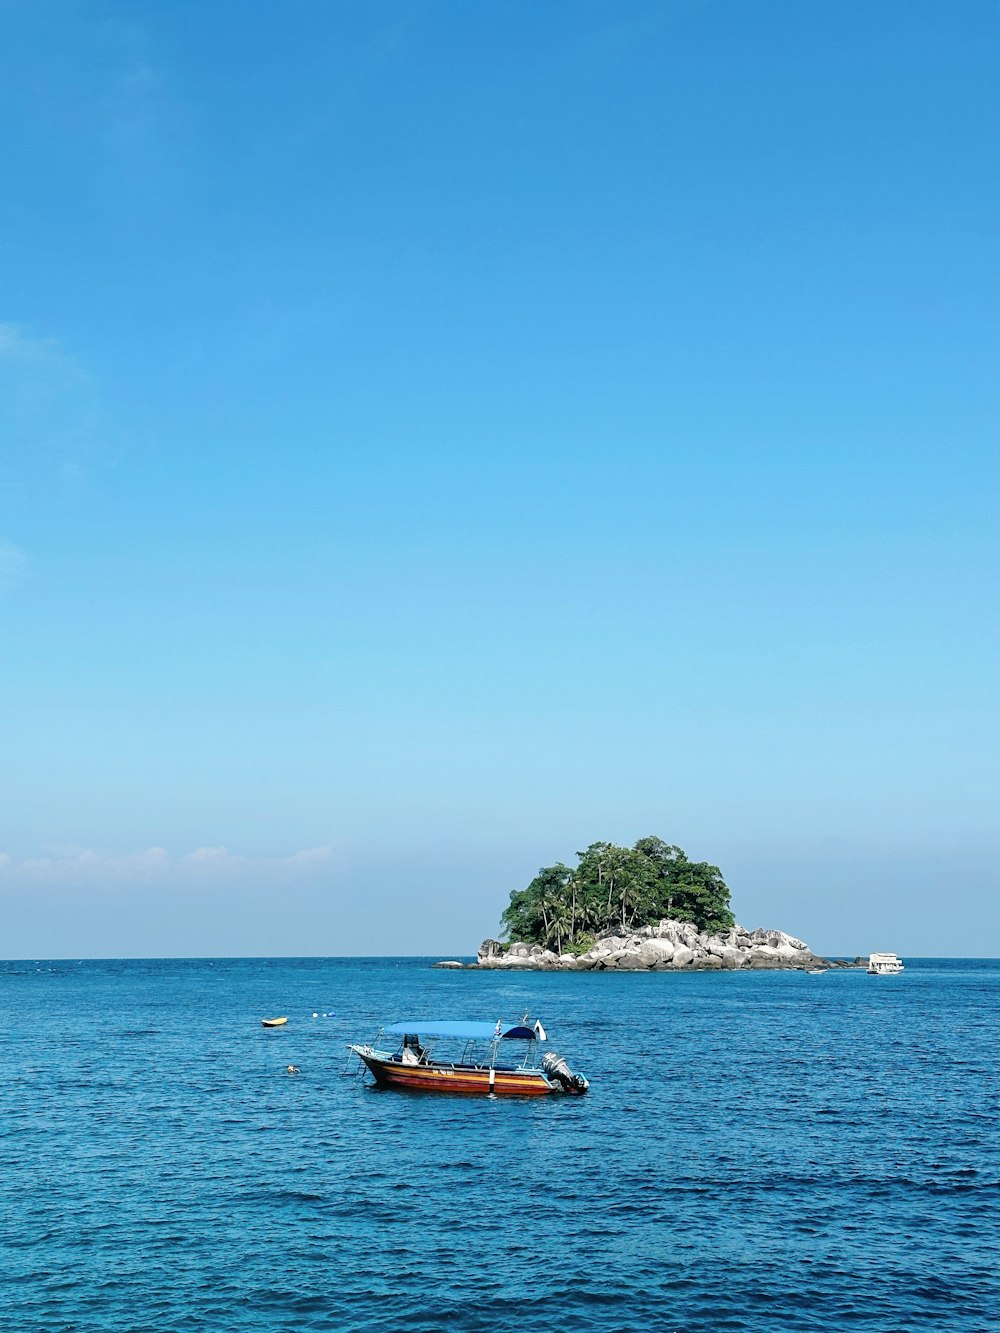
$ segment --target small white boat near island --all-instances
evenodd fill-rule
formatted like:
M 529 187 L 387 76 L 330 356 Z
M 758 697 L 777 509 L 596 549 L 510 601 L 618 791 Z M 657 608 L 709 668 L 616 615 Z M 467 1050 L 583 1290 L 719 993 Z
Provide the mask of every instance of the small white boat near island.
M 894 953 L 876 952 L 870 954 L 867 970 L 867 975 L 895 975 L 904 971 L 903 961 Z

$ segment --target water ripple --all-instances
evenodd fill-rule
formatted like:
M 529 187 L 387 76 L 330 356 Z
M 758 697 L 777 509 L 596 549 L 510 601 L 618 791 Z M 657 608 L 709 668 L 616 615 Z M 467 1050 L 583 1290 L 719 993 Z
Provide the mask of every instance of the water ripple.
M 17 1021 L 6 1028 L 0 1089 L 4 1333 L 161 1330 L 397 1330 L 540 1333 L 564 1326 L 607 1333 L 793 1333 L 832 1329 L 908 1333 L 915 1327 L 984 1333 L 1000 1307 L 994 1237 L 1000 1233 L 1000 1040 L 997 1028 L 1000 964 L 914 965 L 903 978 L 870 980 L 858 973 L 607 976 L 435 972 L 413 960 L 0 964 L 0 986 Z M 420 1011 L 464 1018 L 520 1013 L 528 1006 L 541 1015 L 561 1051 L 593 1080 L 589 1098 L 516 1102 L 408 1097 L 373 1092 L 343 1073 L 346 1041 L 370 1038 L 382 1020 Z M 285 1029 L 262 1030 L 260 1015 L 280 1011 L 291 1017 Z

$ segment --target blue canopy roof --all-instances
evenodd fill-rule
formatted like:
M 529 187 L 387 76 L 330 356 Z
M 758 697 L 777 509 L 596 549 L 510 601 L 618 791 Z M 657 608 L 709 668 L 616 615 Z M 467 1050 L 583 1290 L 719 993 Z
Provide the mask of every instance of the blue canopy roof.
M 533 1027 L 523 1024 L 511 1024 L 498 1020 L 494 1023 L 488 1022 L 458 1022 L 434 1020 L 411 1020 L 386 1026 L 382 1029 L 386 1035 L 398 1036 L 411 1035 L 429 1038 L 455 1038 L 463 1040 L 476 1040 L 513 1039 L 534 1040 L 538 1037 Z

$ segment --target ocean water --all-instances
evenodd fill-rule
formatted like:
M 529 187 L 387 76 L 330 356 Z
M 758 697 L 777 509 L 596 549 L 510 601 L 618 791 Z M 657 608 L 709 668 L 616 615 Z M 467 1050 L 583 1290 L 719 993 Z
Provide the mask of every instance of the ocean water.
M 912 960 L 901 978 L 869 978 L 862 973 L 526 974 L 433 971 L 426 960 L 286 960 L 0 963 L 3 1018 L 0 1136 L 0 1329 L 21 1333 L 104 1330 L 615 1330 L 879 1330 L 1000 1330 L 1000 961 Z M 518 1018 L 527 1010 L 545 1022 L 552 1045 L 591 1080 L 590 1096 L 519 1101 L 441 1098 L 377 1091 L 344 1072 L 347 1041 L 371 1039 L 380 1023 L 409 1017 Z M 261 1016 L 288 1014 L 286 1028 L 264 1031 Z

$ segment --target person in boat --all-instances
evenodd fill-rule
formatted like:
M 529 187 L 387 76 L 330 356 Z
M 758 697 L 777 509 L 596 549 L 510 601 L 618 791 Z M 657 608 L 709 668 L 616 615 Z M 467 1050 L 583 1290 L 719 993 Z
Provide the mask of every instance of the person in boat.
M 419 1041 L 419 1036 L 415 1034 L 405 1034 L 400 1056 L 401 1062 L 410 1065 L 427 1064 L 427 1053 Z

